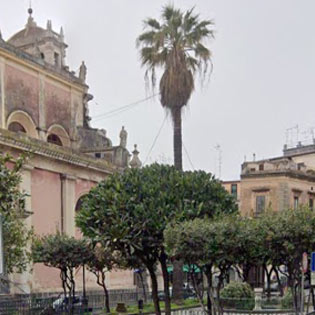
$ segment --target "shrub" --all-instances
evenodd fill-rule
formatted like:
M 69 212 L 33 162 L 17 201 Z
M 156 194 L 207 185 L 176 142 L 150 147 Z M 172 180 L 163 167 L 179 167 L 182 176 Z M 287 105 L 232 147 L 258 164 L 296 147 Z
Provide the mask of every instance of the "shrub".
M 281 300 L 281 305 L 282 309 L 292 309 L 294 307 L 293 302 L 293 298 L 291 290 L 289 289 L 285 294 L 283 298 Z
M 255 305 L 255 296 L 253 291 L 249 284 L 240 282 L 231 282 L 221 290 L 221 304 L 223 308 L 236 309 L 252 310 Z

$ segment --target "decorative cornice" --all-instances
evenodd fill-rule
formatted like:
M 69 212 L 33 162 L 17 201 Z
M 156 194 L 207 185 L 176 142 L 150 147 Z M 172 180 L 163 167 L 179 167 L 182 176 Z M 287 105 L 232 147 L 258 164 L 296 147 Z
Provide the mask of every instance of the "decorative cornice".
M 244 174 L 241 175 L 241 179 L 257 178 L 266 177 L 278 177 L 283 176 L 313 182 L 315 182 L 315 176 L 304 173 L 302 171 L 292 170 L 279 170 L 277 171 L 258 171 L 254 173 L 250 173 Z
M 270 188 L 268 187 L 255 187 L 257 188 L 253 188 L 252 191 L 255 192 L 265 192 L 270 191 Z
M 44 141 L 31 138 L 22 134 L 9 131 L 8 130 L 0 129 L 0 145 L 1 145 L 38 155 L 71 164 L 78 166 L 87 168 L 92 169 L 110 174 L 117 170 L 115 166 L 104 160 L 99 159 L 95 159 L 90 156 L 83 154 L 76 150 L 69 148 L 56 146 L 56 145 L 48 143 Z

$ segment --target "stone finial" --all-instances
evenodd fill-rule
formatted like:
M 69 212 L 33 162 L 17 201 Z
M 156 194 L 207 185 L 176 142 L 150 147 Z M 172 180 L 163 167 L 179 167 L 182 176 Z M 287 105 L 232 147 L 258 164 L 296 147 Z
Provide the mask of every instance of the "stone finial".
M 126 148 L 127 144 L 127 138 L 128 134 L 124 127 L 125 126 L 122 126 L 122 130 L 121 130 L 119 135 L 120 139 L 120 146 L 124 148 Z
M 52 31 L 52 24 L 51 20 L 47 20 L 47 26 L 46 27 L 47 31 Z
M 29 27 L 35 27 L 36 25 L 36 24 L 32 16 L 33 10 L 31 7 L 29 7 L 28 12 L 29 15 L 28 20 L 26 25 L 27 29 Z
M 142 165 L 142 163 L 139 158 L 139 151 L 137 150 L 137 146 L 135 143 L 134 147 L 134 151 L 132 153 L 133 155 L 131 160 L 129 164 L 131 168 L 140 168 Z
M 84 82 L 86 82 L 87 68 L 83 60 L 82 63 L 80 67 L 79 74 L 79 79 L 80 79 Z
M 61 27 L 60 32 L 60 39 L 63 43 L 64 41 L 64 34 L 63 27 Z

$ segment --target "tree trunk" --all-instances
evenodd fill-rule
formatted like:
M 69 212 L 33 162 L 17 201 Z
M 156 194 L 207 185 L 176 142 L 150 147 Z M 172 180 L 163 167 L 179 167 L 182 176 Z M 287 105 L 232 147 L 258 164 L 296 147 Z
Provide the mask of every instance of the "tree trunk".
M 103 271 L 101 272 L 102 282 L 102 286 L 104 291 L 105 301 L 105 308 L 107 313 L 110 313 L 109 296 L 105 281 L 105 272 Z
M 274 269 L 276 276 L 277 280 L 280 293 L 281 298 L 284 294 L 283 289 L 283 287 L 280 279 L 279 272 L 275 266 Z
M 176 260 L 174 261 L 173 262 L 173 301 L 177 304 L 182 304 L 183 302 L 183 296 L 184 280 L 183 282 L 184 276 L 183 269 L 183 265 L 182 261 Z
M 206 267 L 207 289 L 207 305 L 208 315 L 212 315 L 212 305 L 214 306 L 212 302 L 213 301 L 212 290 L 212 264 Z
M 160 305 L 159 304 L 158 291 L 158 287 L 157 280 L 154 269 L 154 268 L 153 264 L 151 267 L 147 266 L 148 270 L 149 271 L 152 285 L 152 297 L 156 315 L 161 315 Z
M 169 290 L 169 277 L 167 269 L 166 258 L 166 257 L 165 253 L 162 253 L 160 259 L 161 266 L 162 270 L 164 286 L 165 302 L 165 315 L 171 315 L 170 295 Z
M 139 275 L 142 287 L 144 302 L 145 303 L 147 303 L 147 300 L 146 287 L 145 288 L 146 285 L 144 281 L 143 274 L 142 276 L 143 271 L 140 269 Z M 144 272 L 146 272 L 145 270 Z
M 173 110 L 172 114 L 174 129 L 173 139 L 174 157 L 174 164 L 176 169 L 181 171 L 183 170 L 182 161 L 182 125 L 181 112 L 181 108 Z
M 272 298 L 271 297 L 271 277 L 273 269 L 272 267 L 270 271 L 268 271 L 268 268 L 266 264 L 263 264 L 263 267 L 266 274 L 267 282 L 267 294 L 266 294 L 268 299 Z

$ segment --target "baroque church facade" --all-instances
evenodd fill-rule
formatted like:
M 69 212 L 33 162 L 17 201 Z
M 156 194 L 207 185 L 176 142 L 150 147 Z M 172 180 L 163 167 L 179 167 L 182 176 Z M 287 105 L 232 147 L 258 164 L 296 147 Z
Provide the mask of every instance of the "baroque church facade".
M 58 33 L 53 30 L 51 21 L 47 22 L 46 28 L 38 27 L 33 18 L 32 9 L 28 9 L 29 16 L 25 27 L 6 41 L 0 36 L 0 151 L 9 153 L 14 156 L 27 152 L 32 153 L 28 163 L 23 167 L 21 189 L 28 193 L 26 207 L 29 214 L 26 220 L 27 225 L 34 228 L 36 234 L 42 235 L 59 231 L 75 236 L 79 235 L 74 222 L 75 212 L 79 207 L 81 197 L 88 193 L 90 189 L 107 176 L 128 167 L 141 167 L 136 148 L 130 162 L 131 155 L 127 149 L 127 132 L 123 127 L 120 133 L 120 143 L 114 146 L 104 130 L 91 128 L 88 112 L 88 103 L 93 97 L 89 94 L 86 79 L 87 69 L 83 61 L 78 74 L 70 70 L 65 61 L 66 45 L 62 28 Z M 55 291 L 61 288 L 58 270 L 46 267 L 41 264 L 35 264 L 29 271 L 21 275 L 14 275 L 11 280 L 19 286 L 11 286 L 12 293 Z M 116 271 L 107 276 L 109 288 L 133 288 L 133 280 L 132 271 Z M 88 275 L 87 288 L 97 287 L 94 279 Z M 77 277 L 81 276 L 79 271 Z

